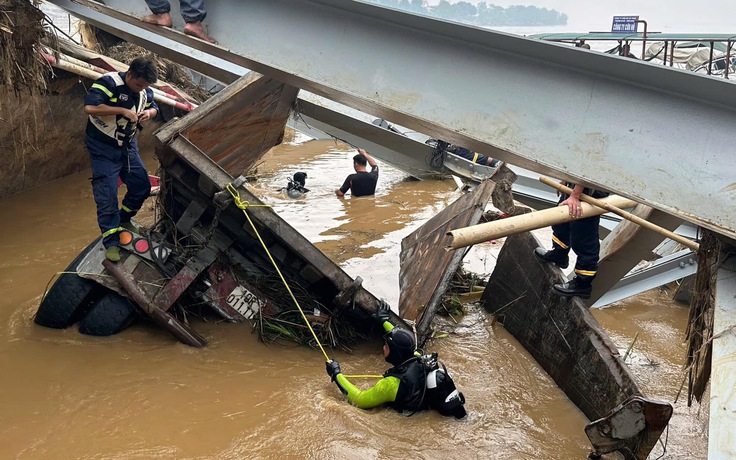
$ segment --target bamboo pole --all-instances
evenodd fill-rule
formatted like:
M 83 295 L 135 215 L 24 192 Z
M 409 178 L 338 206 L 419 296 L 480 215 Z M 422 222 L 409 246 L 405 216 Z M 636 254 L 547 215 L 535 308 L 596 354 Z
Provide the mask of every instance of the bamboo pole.
M 166 92 L 152 85 L 149 88 L 153 91 L 154 95 L 158 95 L 182 103 L 182 110 L 191 111 L 199 105 L 197 105 L 190 102 L 179 95 Z M 110 72 L 110 70 L 97 66 L 62 53 L 56 53 L 61 60 L 62 60 L 74 65 L 92 70 L 101 74 L 104 74 Z M 159 80 L 156 84 L 156 86 L 165 82 Z M 47 54 L 53 55 L 53 52 L 47 52 Z M 123 71 L 128 68 L 126 67 Z
M 96 66 L 80 61 L 77 63 L 72 61 L 62 54 L 59 59 L 49 53 L 41 52 L 42 57 L 51 65 L 62 70 L 68 71 L 77 75 L 94 80 L 99 79 L 106 71 Z M 158 103 L 168 105 L 182 110 L 188 112 L 197 107 L 197 106 L 187 101 L 186 103 L 177 101 L 173 99 L 168 95 L 159 89 L 151 87 L 154 96 L 154 100 Z
M 447 233 L 451 238 L 450 244 L 445 249 L 458 249 L 491 240 L 574 220 L 570 215 L 567 207 L 556 206 L 551 208 L 463 228 L 453 230 Z M 602 200 L 620 207 L 632 207 L 636 205 L 634 201 L 618 196 L 611 196 Z M 586 217 L 604 214 L 605 210 L 586 203 L 582 203 L 583 212 Z
M 666 237 L 686 246 L 694 251 L 699 251 L 699 244 L 689 239 L 670 231 L 628 212 L 623 210 L 616 206 L 601 200 L 582 194 L 580 200 L 601 208 L 606 210 Z M 543 176 L 539 177 L 541 182 L 569 195 L 572 193 L 572 189 L 549 178 Z

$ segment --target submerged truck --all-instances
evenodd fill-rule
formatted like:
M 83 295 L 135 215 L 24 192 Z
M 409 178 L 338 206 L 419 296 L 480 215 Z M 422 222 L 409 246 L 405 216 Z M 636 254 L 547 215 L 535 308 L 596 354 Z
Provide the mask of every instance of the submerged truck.
M 332 347 L 348 346 L 374 333 L 371 317 L 378 298 L 363 287 L 361 277 L 352 278 L 250 191 L 243 177 L 271 147 L 283 141 L 286 124 L 296 105 L 298 89 L 256 73 L 248 73 L 185 116 L 173 119 L 154 133 L 160 190 L 156 198 L 154 225 L 142 232 L 120 231 L 122 261 L 115 263 L 105 260 L 101 239 L 94 240 L 62 273 L 43 298 L 34 319 L 39 326 L 64 329 L 78 323 L 81 333 L 102 336 L 119 333 L 141 316 L 147 316 L 185 344 L 200 347 L 208 342 L 192 328 L 189 317 L 211 317 L 234 322 L 250 320 L 264 341 L 283 339 L 316 346 L 315 340 Z M 397 309 L 410 323 L 393 314 L 394 325 L 414 330 L 421 345 L 432 335 L 431 321 L 462 259 L 434 242 L 450 228 L 478 223 L 495 185 L 490 180 L 471 194 L 465 195 L 403 241 L 400 280 L 402 295 Z M 435 266 L 430 275 L 417 267 Z
M 81 333 L 104 336 L 121 332 L 143 313 L 174 335 L 179 341 L 194 346 L 205 346 L 206 340 L 193 329 L 187 317 L 214 315 L 228 321 L 254 320 L 262 338 L 283 338 L 308 343 L 314 338 L 307 332 L 306 318 L 322 343 L 334 346 L 346 345 L 370 334 L 372 321 L 367 321 L 378 299 L 361 285 L 360 277 L 353 279 L 249 191 L 242 176 L 272 147 L 283 140 L 285 124 L 296 101 L 297 89 L 257 74 L 248 74 L 186 116 L 169 122 L 155 133 L 156 154 L 160 162 L 160 191 L 157 197 L 155 223 L 147 231 L 119 233 L 123 256 L 119 264 L 106 261 L 100 238 L 88 245 L 61 275 L 43 299 L 35 317 L 36 324 L 53 328 L 66 328 L 78 322 Z M 394 322 L 406 326 L 397 316 Z

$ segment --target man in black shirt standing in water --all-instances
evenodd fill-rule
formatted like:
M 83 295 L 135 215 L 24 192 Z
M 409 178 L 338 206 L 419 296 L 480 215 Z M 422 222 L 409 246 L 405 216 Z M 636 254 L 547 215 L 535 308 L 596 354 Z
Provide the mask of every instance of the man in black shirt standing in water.
M 340 197 L 344 196 L 350 189 L 353 197 L 374 195 L 378 178 L 378 166 L 375 160 L 363 149 L 359 147 L 358 151 L 359 153 L 353 157 L 355 173 L 348 176 L 343 184 L 341 188 L 335 190 L 336 195 Z M 368 163 L 372 167 L 370 172 L 365 171 Z

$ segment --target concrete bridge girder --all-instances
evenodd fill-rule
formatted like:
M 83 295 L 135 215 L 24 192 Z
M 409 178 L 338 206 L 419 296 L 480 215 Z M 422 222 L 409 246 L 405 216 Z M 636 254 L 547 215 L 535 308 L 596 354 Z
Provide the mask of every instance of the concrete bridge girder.
M 604 240 L 601 246 L 599 273 L 593 286 L 593 290 L 590 300 L 583 301 L 589 306 L 594 305 L 618 283 L 640 262 L 644 259 L 643 255 L 650 254 L 664 240 L 663 236 L 629 221 L 622 221 Z M 682 222 L 679 218 L 662 212 L 643 205 L 638 205 L 632 213 L 670 231 L 675 231 Z
M 712 367 L 710 395 L 709 439 L 708 458 L 718 460 L 736 458 L 736 432 L 733 427 L 736 426 L 736 332 L 734 328 L 736 324 L 736 261 L 732 254 L 724 252 L 721 258 L 725 259 L 718 271 L 716 277 L 715 306 L 713 323 Z
M 726 149 L 736 143 L 736 132 L 731 129 L 736 118 L 736 88 L 730 82 L 617 57 L 421 17 L 360 2 L 339 0 L 252 0 L 248 2 L 210 2 L 208 16 L 211 32 L 223 46 L 213 46 L 195 39 L 180 40 L 221 59 L 257 71 L 351 107 L 471 148 L 534 171 L 604 188 L 727 235 L 736 238 L 736 215 L 730 212 L 736 201 L 736 186 L 722 172 L 736 170 L 736 157 Z M 88 0 L 51 0 L 63 8 L 105 11 L 99 25 L 105 29 L 106 18 L 124 17 Z M 142 2 L 107 0 L 109 6 L 136 16 L 147 13 Z

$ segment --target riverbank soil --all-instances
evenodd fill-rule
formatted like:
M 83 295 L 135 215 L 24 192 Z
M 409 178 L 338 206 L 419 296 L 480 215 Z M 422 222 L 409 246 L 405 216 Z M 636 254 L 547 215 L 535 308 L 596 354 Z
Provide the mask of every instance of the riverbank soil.
M 45 15 L 34 6 L 34 2 L 26 0 L 0 0 L 0 55 L 0 87 L 4 87 L 16 93 L 23 93 L 36 94 L 45 88 L 45 66 L 39 58 L 38 53 L 40 43 L 45 34 L 43 23 Z
M 43 95 L 17 95 L 7 88 L 0 87 L 0 150 L 3 154 L 3 163 L 0 169 L 0 198 L 19 193 L 89 168 L 89 157 L 84 144 L 84 135 L 87 119 L 83 106 L 83 100 L 89 87 L 93 82 L 56 69 L 56 76 L 49 80 L 47 93 Z M 156 122 L 150 122 L 139 135 L 140 150 L 153 146 L 152 132 L 160 125 Z
M 52 79 L 49 85 L 49 92 L 45 95 L 17 95 L 5 88 L 0 89 L 0 149 L 3 153 L 4 162 L 0 171 L 0 198 L 20 192 L 85 169 L 89 167 L 89 161 L 83 142 L 83 136 L 86 117 L 81 104 L 85 94 L 83 83 L 75 76 L 68 75 L 64 77 Z

